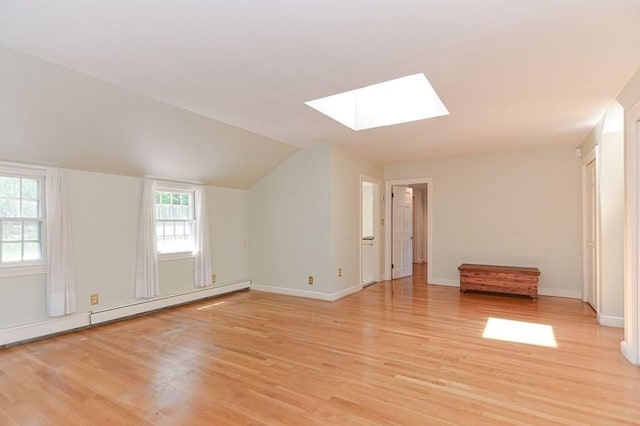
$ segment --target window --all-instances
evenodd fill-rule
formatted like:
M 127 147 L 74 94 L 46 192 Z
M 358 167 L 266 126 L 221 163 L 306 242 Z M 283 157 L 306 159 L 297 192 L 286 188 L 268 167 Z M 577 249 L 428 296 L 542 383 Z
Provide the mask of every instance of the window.
M 0 259 L 0 266 L 18 266 L 32 264 L 42 264 L 44 259 L 43 246 L 44 234 L 43 177 L 28 177 L 1 172 L 0 177 L 0 226 L 1 230 Z
M 160 189 L 155 191 L 155 209 L 156 227 L 157 249 L 158 253 L 178 253 L 193 252 L 195 249 L 195 224 L 194 191 L 190 190 Z

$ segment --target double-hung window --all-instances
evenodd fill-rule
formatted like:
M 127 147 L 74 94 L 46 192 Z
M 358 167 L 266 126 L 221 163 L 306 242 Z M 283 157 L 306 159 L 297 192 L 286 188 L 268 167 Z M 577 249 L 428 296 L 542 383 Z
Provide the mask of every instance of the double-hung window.
M 157 250 L 159 254 L 178 253 L 192 253 L 195 249 L 195 198 L 194 190 L 158 187 L 155 192 L 155 214 Z
M 13 173 L 10 168 L 1 168 L 0 176 L 0 268 L 15 266 L 44 265 L 44 235 L 45 231 L 44 214 L 44 175 L 33 174 Z

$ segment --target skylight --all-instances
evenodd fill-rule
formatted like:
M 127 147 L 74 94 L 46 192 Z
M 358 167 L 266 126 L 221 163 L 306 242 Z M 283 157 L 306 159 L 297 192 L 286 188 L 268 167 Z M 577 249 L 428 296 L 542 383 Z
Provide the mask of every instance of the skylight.
M 356 131 L 426 119 L 450 114 L 447 109 L 423 73 L 419 73 L 322 98 L 306 102 L 307 105 L 348 127 Z

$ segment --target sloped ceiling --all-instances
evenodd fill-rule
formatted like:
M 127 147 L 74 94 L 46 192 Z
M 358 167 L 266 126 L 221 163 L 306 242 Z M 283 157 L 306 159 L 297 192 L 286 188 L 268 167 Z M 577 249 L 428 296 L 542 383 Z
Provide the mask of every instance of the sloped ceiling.
M 321 143 L 341 145 L 381 164 L 545 144 L 580 143 L 640 65 L 640 3 L 636 0 L 470 0 L 398 1 L 182 0 L 114 0 L 103 2 L 81 0 L 33 1 L 1 1 L 0 6 L 0 44 L 35 56 L 158 100 L 239 127 L 272 140 L 264 150 L 265 163 L 293 153 L 277 141 L 300 147 Z M 447 117 L 358 132 L 351 131 L 303 104 L 308 100 L 423 71 L 451 112 Z M 203 152 L 195 146 L 175 159 L 187 165 Z M 139 147 L 141 153 L 156 149 L 156 139 L 150 138 Z M 157 138 L 165 138 L 162 129 L 155 129 Z M 237 147 L 242 152 L 250 151 L 249 145 Z M 265 154 L 272 149 L 281 153 L 271 156 Z

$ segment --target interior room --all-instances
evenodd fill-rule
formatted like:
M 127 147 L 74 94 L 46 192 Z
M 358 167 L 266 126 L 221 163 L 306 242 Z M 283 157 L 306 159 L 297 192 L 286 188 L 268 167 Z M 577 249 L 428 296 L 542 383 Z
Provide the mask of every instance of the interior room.
M 26 1 L 0 3 L 0 424 L 636 424 L 640 418 L 640 178 L 640 25 L 640 3 L 636 0 L 363 2 L 215 1 Z M 537 272 L 496 291 L 483 276 L 468 292 L 461 264 Z

